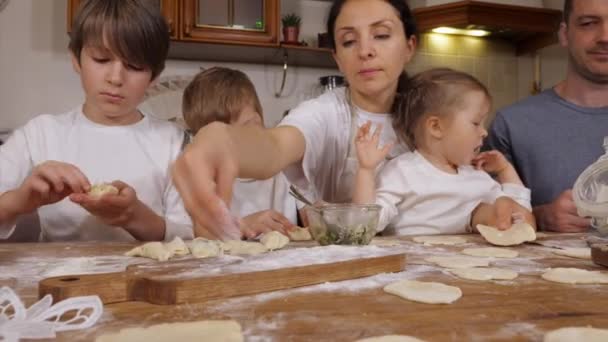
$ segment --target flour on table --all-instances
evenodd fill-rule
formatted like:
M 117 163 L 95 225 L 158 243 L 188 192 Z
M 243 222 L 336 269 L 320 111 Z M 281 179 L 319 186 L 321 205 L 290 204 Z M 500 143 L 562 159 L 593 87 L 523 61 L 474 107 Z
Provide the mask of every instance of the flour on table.
M 116 333 L 105 334 L 97 338 L 95 342 L 153 342 L 176 341 L 211 341 L 234 342 L 241 342 L 244 340 L 241 328 L 238 322 L 234 321 L 225 320 L 223 321 L 207 321 L 189 322 L 169 323 L 154 325 L 143 328 L 131 328 L 123 329 Z
M 158 260 L 159 261 L 167 261 L 172 255 L 171 251 L 161 242 L 155 241 L 153 242 L 148 242 L 143 245 L 136 247 L 124 254 L 127 256 L 138 256 L 145 257 Z
M 489 247 L 482 248 L 469 248 L 462 250 L 462 253 L 466 255 L 481 257 L 509 258 L 516 258 L 519 253 L 513 250 L 503 248 Z
M 403 280 L 388 285 L 383 288 L 385 292 L 399 296 L 405 299 L 428 304 L 448 304 L 454 302 L 462 296 L 462 292 L 459 287 L 449 286 L 441 283 L 431 282 L 426 282 L 407 280 Z
M 380 336 L 361 339 L 356 341 L 357 342 L 424 342 L 424 341 L 414 337 L 403 335 L 386 335 L 384 336 Z
M 425 261 L 433 263 L 446 268 L 460 268 L 483 267 L 489 265 L 490 260 L 485 258 L 470 257 L 464 256 L 434 256 L 425 259 Z
M 291 241 L 307 241 L 312 240 L 312 237 L 308 228 L 296 227 L 295 229 L 287 232 L 288 236 Z
M 595 342 L 603 342 L 608 341 L 608 329 L 600 329 L 589 327 L 566 327 L 555 330 L 549 332 L 545 334 L 543 341 L 546 342 L 570 342 L 574 341 Z
M 590 271 L 582 269 L 572 268 L 551 268 L 541 275 L 542 278 L 549 281 L 571 284 L 604 284 L 608 283 L 608 274 L 597 271 Z
M 290 239 L 286 236 L 277 231 L 272 231 L 262 235 L 260 241 L 268 250 L 272 250 L 281 249 L 289 243 Z
M 553 250 L 553 253 L 559 255 L 576 258 L 591 260 L 591 248 L 585 247 L 581 248 L 569 248 L 557 249 Z
M 401 241 L 396 239 L 380 239 L 374 238 L 370 243 L 370 245 L 382 247 L 390 247 L 397 246 L 401 245 Z
M 506 269 L 488 267 L 490 268 L 481 268 L 476 267 L 476 268 L 449 269 L 447 270 L 451 273 L 461 278 L 471 280 L 487 281 L 492 280 L 511 280 L 517 278 L 518 273 L 514 271 Z
M 413 242 L 422 243 L 426 245 L 454 245 L 463 244 L 467 242 L 465 238 L 457 236 L 418 236 L 413 238 Z
M 500 246 L 507 246 L 518 245 L 528 241 L 534 241 L 536 238 L 536 234 L 534 228 L 530 225 L 526 223 L 516 223 L 506 230 L 500 230 L 494 227 L 478 224 L 477 229 L 484 238 L 487 241 L 492 244 Z

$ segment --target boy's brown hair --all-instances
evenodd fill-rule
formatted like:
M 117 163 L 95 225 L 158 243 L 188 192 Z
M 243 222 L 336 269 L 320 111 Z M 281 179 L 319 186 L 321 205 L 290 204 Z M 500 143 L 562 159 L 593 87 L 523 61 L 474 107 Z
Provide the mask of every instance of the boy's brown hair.
M 105 49 L 106 47 L 120 58 L 123 62 L 147 70 L 151 70 L 153 80 L 163 71 L 169 48 L 170 36 L 167 24 L 158 7 L 154 7 L 149 0 L 84 0 L 81 4 L 72 24 L 70 36 L 69 48 L 79 62 L 81 54 L 83 48 L 89 46 Z
M 393 127 L 399 140 L 407 145 L 412 151 L 417 148 L 416 139 L 420 133 L 419 125 L 428 114 L 439 115 L 449 115 L 464 105 L 465 93 L 472 91 L 482 91 L 490 101 L 491 97 L 486 86 L 470 74 L 447 68 L 434 68 L 420 73 L 410 78 L 404 90 L 398 96 L 396 103 L 396 112 L 393 118 Z
M 202 127 L 212 122 L 219 121 L 228 124 L 238 119 L 240 113 L 247 105 L 252 105 L 259 115 L 263 115 L 261 105 L 254 86 L 246 74 L 238 70 L 221 67 L 213 67 L 198 73 L 183 92 L 182 113 L 185 121 L 190 131 L 195 134 Z

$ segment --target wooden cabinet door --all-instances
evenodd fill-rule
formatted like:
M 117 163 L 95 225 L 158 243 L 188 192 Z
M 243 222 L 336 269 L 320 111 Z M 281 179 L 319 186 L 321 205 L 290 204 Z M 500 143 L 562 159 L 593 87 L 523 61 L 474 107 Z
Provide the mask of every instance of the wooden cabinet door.
M 145 2 L 149 2 L 153 5 L 159 6 L 162 13 L 166 20 L 169 27 L 171 39 L 177 39 L 179 32 L 179 11 L 178 4 L 179 0 L 142 0 Z M 77 11 L 80 4 L 83 0 L 69 0 L 68 5 L 67 24 L 68 32 L 70 32 L 73 19 Z
M 278 0 L 182 0 L 181 25 L 180 39 L 187 41 L 249 45 L 278 45 L 278 21 L 279 5 Z

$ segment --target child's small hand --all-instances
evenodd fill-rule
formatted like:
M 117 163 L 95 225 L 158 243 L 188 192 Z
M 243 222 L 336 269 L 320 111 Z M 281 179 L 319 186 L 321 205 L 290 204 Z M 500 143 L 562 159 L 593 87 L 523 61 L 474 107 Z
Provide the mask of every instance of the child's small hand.
M 275 230 L 287 235 L 287 230 L 292 230 L 296 227 L 284 215 L 274 210 L 270 209 L 254 213 L 243 218 L 241 222 L 241 228 L 244 235 L 248 238 L 253 238 L 261 234 Z
M 506 158 L 502 153 L 496 150 L 492 150 L 481 153 L 474 158 L 472 162 L 476 169 L 481 169 L 487 172 L 492 173 L 498 174 L 503 171 L 507 169 L 510 165 L 509 161 Z
M 375 170 L 378 165 L 384 160 L 390 151 L 394 143 L 390 143 L 380 148 L 379 145 L 380 134 L 382 130 L 382 125 L 378 125 L 373 134 L 371 134 L 371 122 L 368 121 L 358 129 L 355 139 L 355 143 L 357 150 L 357 155 L 360 169 Z
M 110 184 L 118 189 L 118 194 L 107 193 L 100 197 L 96 197 L 85 194 L 73 194 L 69 197 L 73 202 L 79 204 L 90 213 L 106 224 L 113 226 L 124 227 L 131 221 L 135 214 L 138 205 L 144 205 L 138 199 L 135 190 L 124 182 L 119 181 L 115 181 Z
M 47 161 L 35 167 L 29 175 L 15 192 L 17 196 L 22 213 L 28 213 L 33 211 L 42 206 L 55 203 L 74 193 L 83 193 L 89 190 L 91 186 L 86 176 L 75 166 L 67 163 L 55 161 Z

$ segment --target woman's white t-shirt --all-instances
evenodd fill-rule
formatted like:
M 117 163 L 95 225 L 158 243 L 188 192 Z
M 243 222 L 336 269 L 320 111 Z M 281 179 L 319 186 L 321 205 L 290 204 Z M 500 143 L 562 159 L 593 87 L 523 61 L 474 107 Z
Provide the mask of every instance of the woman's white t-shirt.
M 361 109 L 351 105 L 347 97 L 347 88 L 337 88 L 318 97 L 304 102 L 292 109 L 279 125 L 296 127 L 305 137 L 306 148 L 302 161 L 291 165 L 283 171 L 289 181 L 305 192 L 315 200 L 322 200 L 334 203 L 345 203 L 351 201 L 354 187 L 354 179 L 358 164 L 355 148 L 352 144 L 352 140 L 357 128 L 369 120 L 375 126 L 379 124 L 383 125 L 381 140 L 382 144 L 395 140 L 395 133 L 392 127 L 390 114 L 379 114 L 366 112 Z M 389 155 L 396 156 L 408 150 L 403 146 L 397 143 Z

